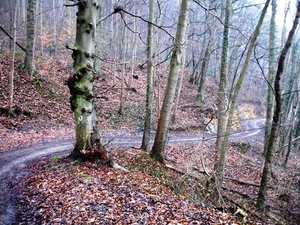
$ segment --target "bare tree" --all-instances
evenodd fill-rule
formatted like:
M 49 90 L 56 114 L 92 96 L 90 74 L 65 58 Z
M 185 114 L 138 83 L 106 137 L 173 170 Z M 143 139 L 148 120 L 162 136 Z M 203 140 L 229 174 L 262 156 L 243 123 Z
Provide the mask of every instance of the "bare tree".
M 178 74 L 181 68 L 183 61 L 182 56 L 185 46 L 186 42 L 186 38 L 187 28 L 188 24 L 189 0 L 182 0 L 181 4 L 180 13 L 177 26 L 177 31 L 175 41 L 175 45 L 174 47 L 170 64 L 170 68 L 166 90 L 162 107 L 160 113 L 157 130 L 153 146 L 151 150 L 151 156 L 159 161 L 163 162 L 164 160 L 165 145 L 167 140 L 167 133 L 171 115 L 172 105 L 175 97 L 176 85 L 177 87 Z
M 269 68 L 268 83 L 267 100 L 266 121 L 264 141 L 264 153 L 265 155 L 268 147 L 268 143 L 270 135 L 272 121 L 273 111 L 274 99 L 273 86 L 275 74 L 275 66 L 276 61 L 275 56 L 275 43 L 276 25 L 275 16 L 276 18 L 277 5 L 276 0 L 272 0 L 272 12 L 270 25 L 269 42 Z
M 218 95 L 218 119 L 217 136 L 216 147 L 217 151 L 215 157 L 215 162 L 214 169 L 216 174 L 215 177 L 212 177 L 213 184 L 212 185 L 214 192 L 215 203 L 217 204 L 220 200 L 220 191 L 222 186 L 223 180 L 223 173 L 225 161 L 225 155 L 226 151 L 224 151 L 223 146 L 225 135 L 226 129 L 227 113 L 228 101 L 226 91 L 227 78 L 228 58 L 229 45 L 230 19 L 232 11 L 232 0 L 226 0 L 225 17 L 223 36 L 222 52 L 221 61 L 220 77 Z
M 17 13 L 18 1 L 14 1 L 15 3 L 14 9 L 13 26 L 13 40 L 12 53 L 11 64 L 11 68 L 9 82 L 9 97 L 8 108 L 10 113 L 14 112 L 13 111 L 13 104 L 14 86 L 14 74 L 15 68 L 14 70 L 15 65 L 15 61 L 16 45 L 16 27 Z
M 75 146 L 72 152 L 72 156 L 75 158 L 84 158 L 86 154 L 86 151 L 91 151 L 104 150 L 100 138 L 100 128 L 98 124 L 93 99 L 94 95 L 93 91 L 94 69 L 93 70 L 95 49 L 95 38 L 97 26 L 97 21 L 99 18 L 100 5 L 98 3 L 94 4 L 93 0 L 77 2 L 78 9 L 77 18 L 77 27 L 75 45 L 70 49 L 73 51 L 72 56 L 74 60 L 74 75 L 68 79 L 68 86 L 70 90 L 71 98 L 70 96 L 71 108 L 74 113 L 75 122 L 76 140 Z M 98 157 L 104 157 L 98 151 Z
M 146 112 L 145 117 L 144 130 L 142 144 L 141 149 L 145 150 L 145 152 L 148 148 L 150 140 L 151 129 L 152 123 L 153 100 L 153 73 L 154 69 L 153 60 L 153 43 L 152 39 L 153 33 L 153 27 L 152 22 L 153 24 L 154 10 L 154 2 L 153 0 L 149 0 L 149 21 L 148 25 L 147 46 L 147 83 L 146 104 Z
M 276 141 L 279 127 L 281 114 L 282 110 L 282 97 L 280 79 L 281 81 L 281 76 L 284 70 L 286 57 L 293 40 L 294 35 L 299 22 L 300 14 L 300 1 L 298 0 L 297 3 L 297 11 L 293 23 L 293 25 L 290 31 L 286 42 L 281 52 L 279 60 L 276 74 L 274 83 L 275 99 L 274 113 L 273 118 L 271 131 L 265 161 L 259 192 L 257 200 L 257 204 L 256 205 L 258 209 L 264 207 L 267 193 L 267 188 L 271 172 L 274 155 Z

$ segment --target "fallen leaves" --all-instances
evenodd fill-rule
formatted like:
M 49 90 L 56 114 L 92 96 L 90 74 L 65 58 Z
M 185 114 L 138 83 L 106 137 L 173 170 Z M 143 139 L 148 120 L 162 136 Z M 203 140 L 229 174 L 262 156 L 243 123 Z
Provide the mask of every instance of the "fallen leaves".
M 20 186 L 22 196 L 19 202 L 20 216 L 20 224 L 36 223 L 43 224 L 159 224 L 233 224 L 237 223 L 233 217 L 226 213 L 222 213 L 205 207 L 200 202 L 196 203 L 192 203 L 185 199 L 181 199 L 173 193 L 169 185 L 166 185 L 164 178 L 174 175 L 173 179 L 178 179 L 176 174 L 149 158 L 145 153 L 136 150 L 136 155 L 128 154 L 124 151 L 120 152 L 120 160 L 131 163 L 139 162 L 140 168 L 136 163 L 129 173 L 121 172 L 105 166 L 99 165 L 89 162 L 85 162 L 78 164 L 72 164 L 71 159 L 64 159 L 40 161 L 33 164 L 29 167 L 33 174 L 25 178 Z M 161 172 L 160 177 L 156 177 L 155 173 L 151 173 L 140 169 L 150 164 L 161 167 Z

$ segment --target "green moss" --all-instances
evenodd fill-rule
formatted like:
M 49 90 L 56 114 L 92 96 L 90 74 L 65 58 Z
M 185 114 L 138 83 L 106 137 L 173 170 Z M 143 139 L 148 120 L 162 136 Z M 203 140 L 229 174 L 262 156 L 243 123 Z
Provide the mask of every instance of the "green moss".
M 157 161 L 164 163 L 162 162 L 164 162 L 164 158 L 160 156 L 153 154 L 152 150 L 150 153 L 149 151 L 149 156 Z
M 53 156 L 51 159 L 51 164 L 57 164 L 57 163 L 61 158 L 61 156 Z

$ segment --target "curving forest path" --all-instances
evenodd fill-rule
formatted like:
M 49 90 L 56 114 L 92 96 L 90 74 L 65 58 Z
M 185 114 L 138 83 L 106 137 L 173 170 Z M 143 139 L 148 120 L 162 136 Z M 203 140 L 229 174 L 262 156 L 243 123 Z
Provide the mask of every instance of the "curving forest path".
M 25 166 L 32 161 L 46 157 L 68 155 L 72 150 L 74 139 L 66 139 L 64 140 L 60 140 L 39 144 L 24 148 L 12 150 L 0 153 L 0 188 L 1 192 L 0 199 L 0 225 L 14 224 L 16 215 L 15 202 L 12 189 L 13 189 L 12 180 L 17 180 L 25 174 L 26 172 Z M 264 119 L 249 119 L 243 121 L 243 127 L 241 131 L 231 134 L 231 140 L 259 141 L 263 139 L 264 133 Z M 112 147 L 140 147 L 142 138 L 142 132 L 138 136 L 134 135 L 129 132 L 121 133 L 115 135 L 104 135 L 104 140 L 108 141 L 111 140 Z M 172 134 L 168 140 L 168 143 L 189 143 L 215 139 L 216 135 L 212 135 L 204 134 L 206 135 L 194 134 L 185 135 L 179 134 Z

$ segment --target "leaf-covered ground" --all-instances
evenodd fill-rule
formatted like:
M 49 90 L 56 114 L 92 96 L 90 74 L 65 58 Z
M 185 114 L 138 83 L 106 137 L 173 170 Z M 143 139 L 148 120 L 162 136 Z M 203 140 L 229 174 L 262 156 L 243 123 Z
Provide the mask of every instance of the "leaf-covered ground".
M 214 141 L 203 144 L 185 144 L 168 146 L 167 155 L 169 168 L 149 159 L 148 155 L 136 149 L 111 149 L 113 159 L 121 165 L 129 169 L 129 173 L 117 171 L 103 165 L 96 165 L 88 162 L 78 163 L 71 160 L 54 157 L 48 160 L 37 161 L 29 166 L 29 175 L 22 182 L 16 181 L 15 189 L 20 199 L 19 204 L 21 224 L 281 224 L 297 224 L 300 220 L 300 187 L 299 152 L 293 152 L 286 168 L 281 166 L 281 160 L 276 162 L 268 193 L 269 197 L 267 202 L 268 210 L 266 215 L 255 211 L 253 206 L 257 194 L 263 163 L 262 144 L 243 141 L 231 143 L 226 164 L 224 189 L 226 206 L 222 212 L 210 207 L 210 196 L 205 191 L 205 181 L 208 177 L 204 173 L 203 163 L 208 172 L 212 172 L 214 156 Z M 14 104 L 22 110 L 14 116 L 7 116 L 8 82 L 10 67 L 9 54 L 0 54 L 0 152 L 54 139 L 74 137 L 73 118 L 69 105 L 69 93 L 65 82 L 71 73 L 72 64 L 70 59 L 61 60 L 37 58 L 37 68 L 40 74 L 39 82 L 31 83 L 28 76 L 17 69 L 15 76 Z M 138 130 L 142 125 L 146 79 L 145 70 L 136 69 L 135 73 L 139 78 L 133 79 L 132 88 L 125 88 L 123 115 L 118 115 L 120 82 L 120 73 L 113 73 L 108 65 L 103 65 L 104 73 L 97 75 L 95 91 L 99 120 L 103 130 Z M 196 103 L 197 89 L 185 79 L 177 113 L 177 121 L 171 125 L 171 131 L 192 132 L 201 133 L 207 123 L 213 115 L 216 95 L 216 88 L 212 81 L 208 83 L 206 104 Z M 157 105 L 161 103 L 167 71 L 160 69 L 155 94 L 154 125 L 157 119 Z M 239 118 L 255 117 L 256 113 L 251 105 L 245 104 L 239 106 Z M 246 209 L 248 215 L 244 220 L 240 213 L 235 214 L 238 206 Z M 206 127 L 208 131 L 215 131 L 215 119 Z M 20 66 L 23 60 L 22 56 L 17 56 L 16 66 Z M 236 119 L 234 127 L 239 128 L 239 123 Z M 128 74 L 126 78 L 127 83 L 131 80 Z M 246 110 L 248 115 L 243 115 Z
M 78 163 L 69 159 L 60 159 L 54 157 L 48 161 L 40 161 L 31 165 L 30 168 L 35 174 L 25 178 L 21 186 L 22 197 L 19 202 L 21 212 L 20 216 L 21 224 L 241 224 L 239 215 L 235 216 L 206 207 L 199 200 L 189 201 L 184 196 L 184 182 L 192 182 L 169 169 L 150 159 L 147 154 L 135 149 L 124 150 L 116 150 L 115 154 L 118 154 L 119 162 L 125 164 L 131 172 L 121 172 L 103 165 L 96 165 L 90 162 Z M 175 195 L 174 188 L 178 190 L 179 195 Z M 201 185 L 194 184 L 198 188 L 201 192 Z
M 37 58 L 37 68 L 39 72 L 39 81 L 32 83 L 28 75 L 22 72 L 20 68 L 24 59 L 22 55 L 17 55 L 15 66 L 16 71 L 14 75 L 14 89 L 13 104 L 15 107 L 15 116 L 9 116 L 7 112 L 8 105 L 9 91 L 10 60 L 9 54 L 4 53 L 0 55 L 0 142 L 1 140 L 0 152 L 9 149 L 24 146 L 35 143 L 57 139 L 58 137 L 63 138 L 73 137 L 74 133 L 72 115 L 69 104 L 69 100 L 68 88 L 64 83 L 70 73 L 67 61 L 48 60 Z

